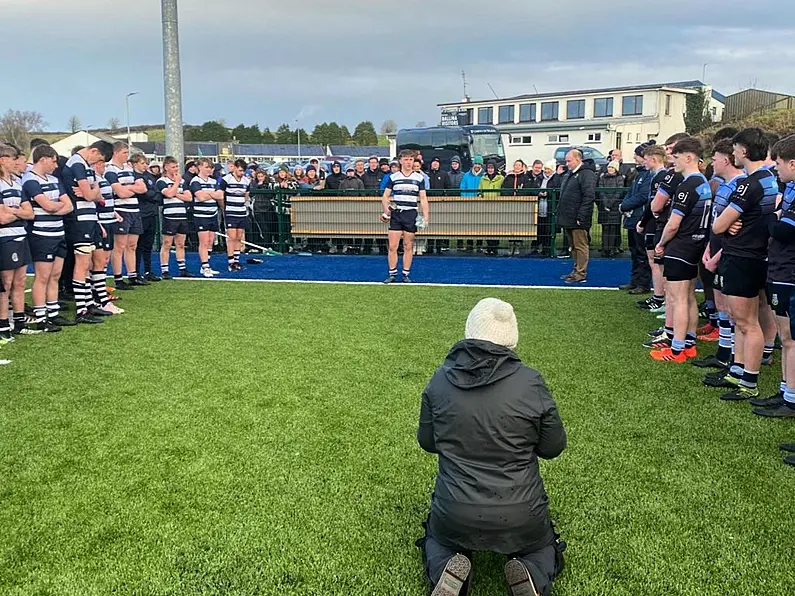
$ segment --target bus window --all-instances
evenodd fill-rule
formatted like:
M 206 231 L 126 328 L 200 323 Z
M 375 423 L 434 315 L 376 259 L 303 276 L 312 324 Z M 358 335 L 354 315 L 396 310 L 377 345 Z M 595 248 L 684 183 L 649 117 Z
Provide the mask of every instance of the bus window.
M 504 151 L 501 143 L 500 134 L 496 132 L 495 133 L 477 134 L 472 134 L 472 153 L 475 155 L 480 155 L 484 157 L 489 156 L 495 156 L 504 157 Z

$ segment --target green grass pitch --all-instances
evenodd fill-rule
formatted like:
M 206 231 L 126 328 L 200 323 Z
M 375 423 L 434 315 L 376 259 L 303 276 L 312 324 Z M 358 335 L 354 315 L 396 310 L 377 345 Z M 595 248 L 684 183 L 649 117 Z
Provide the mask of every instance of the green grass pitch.
M 568 545 L 566 570 L 555 586 L 554 596 L 618 595 L 782 595 L 795 593 L 795 471 L 782 464 L 777 443 L 795 440 L 795 424 L 753 417 L 747 404 L 719 402 L 719 391 L 702 387 L 696 368 L 652 362 L 641 344 L 656 319 L 635 309 L 631 298 L 617 292 L 190 282 L 163 283 L 123 295 L 128 313 L 101 326 L 67 329 L 59 335 L 24 337 L 0 352 L 14 364 L 0 368 L 0 595 L 43 595 L 425 595 L 419 554 L 414 545 L 428 507 L 437 461 L 418 447 L 415 437 L 421 390 L 452 344 L 461 337 L 467 313 L 480 297 L 497 296 L 514 304 L 520 324 L 519 356 L 542 372 L 555 395 L 569 436 L 569 449 L 542 468 L 555 519 Z M 504 594 L 499 556 L 475 556 L 474 596 Z M 773 393 L 779 378 L 778 366 L 762 371 L 764 393 Z

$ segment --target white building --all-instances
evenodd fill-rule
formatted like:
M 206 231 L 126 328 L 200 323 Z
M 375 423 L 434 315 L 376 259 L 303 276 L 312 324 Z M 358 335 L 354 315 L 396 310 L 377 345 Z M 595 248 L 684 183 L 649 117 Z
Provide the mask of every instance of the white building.
M 685 130 L 686 97 L 698 93 L 699 88 L 706 88 L 710 95 L 710 115 L 715 122 L 722 118 L 724 97 L 699 81 L 524 95 L 509 98 L 478 101 L 465 101 L 439 104 L 444 119 L 451 114 L 461 114 L 467 124 L 492 124 L 501 131 L 508 164 L 520 158 L 529 163 L 537 159 L 545 161 L 555 158 L 556 149 L 574 145 L 589 147 L 606 156 L 611 149 L 621 149 L 628 154 L 639 144 L 650 139 L 656 139 L 661 142 L 671 135 Z
M 88 146 L 100 140 L 104 140 L 113 143 L 120 141 L 127 141 L 126 133 L 117 133 L 114 137 L 104 132 L 94 131 L 78 131 L 56 142 L 51 143 L 51 147 L 60 155 L 67 157 L 71 156 L 72 150 L 75 146 Z M 130 136 L 132 144 L 139 143 L 148 141 L 148 135 L 144 132 L 132 132 Z M 140 152 L 134 145 L 130 153 Z

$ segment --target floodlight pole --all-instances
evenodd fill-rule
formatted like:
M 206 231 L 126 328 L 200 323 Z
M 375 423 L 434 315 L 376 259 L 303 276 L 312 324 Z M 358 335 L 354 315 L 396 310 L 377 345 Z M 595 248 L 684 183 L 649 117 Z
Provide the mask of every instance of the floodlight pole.
M 163 49 L 164 81 L 166 149 L 166 154 L 175 157 L 181 169 L 184 164 L 184 149 L 181 86 L 181 77 L 179 51 L 178 18 L 177 0 L 161 0 Z

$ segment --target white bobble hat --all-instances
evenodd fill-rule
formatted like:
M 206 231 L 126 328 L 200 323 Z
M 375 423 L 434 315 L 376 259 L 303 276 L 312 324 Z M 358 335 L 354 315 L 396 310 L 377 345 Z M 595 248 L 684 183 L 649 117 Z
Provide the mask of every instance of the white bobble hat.
M 468 316 L 465 328 L 465 338 L 488 341 L 495 344 L 505 346 L 512 350 L 516 348 L 518 341 L 518 326 L 513 307 L 508 303 L 495 298 L 486 298 L 477 303 Z

